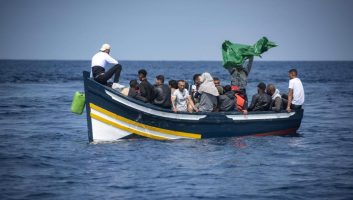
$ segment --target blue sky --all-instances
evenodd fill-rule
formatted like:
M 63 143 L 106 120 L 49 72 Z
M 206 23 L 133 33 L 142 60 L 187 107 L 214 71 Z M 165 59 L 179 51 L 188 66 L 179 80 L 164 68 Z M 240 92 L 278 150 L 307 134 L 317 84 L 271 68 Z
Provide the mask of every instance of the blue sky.
M 210 1 L 187 0 L 169 1 L 165 0 L 149 1 L 112 1 L 104 0 L 100 1 L 34 0 L 0 0 L 0 59 L 44 59 L 67 60 L 89 60 L 100 47 L 102 43 L 110 43 L 112 47 L 112 55 L 119 60 L 221 60 L 221 53 L 220 46 L 224 40 L 247 44 L 253 44 L 261 37 L 266 36 L 280 45 L 264 54 L 262 60 L 353 60 L 353 1 L 347 0 L 264 0 L 230 1 L 224 0 Z

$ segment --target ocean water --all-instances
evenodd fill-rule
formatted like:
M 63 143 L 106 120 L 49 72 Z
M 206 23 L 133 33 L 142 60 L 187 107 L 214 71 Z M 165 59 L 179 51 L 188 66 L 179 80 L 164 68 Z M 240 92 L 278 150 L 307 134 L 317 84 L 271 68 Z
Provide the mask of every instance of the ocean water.
M 283 137 L 277 136 L 168 141 L 164 142 L 142 139 L 100 144 L 89 144 L 87 136 L 86 117 L 70 113 L 70 104 L 75 91 L 83 91 L 82 70 L 89 70 L 90 61 L 15 61 L 1 60 L 0 65 L 0 199 L 296 199 L 353 199 L 353 130 L 352 126 L 353 104 L 353 62 L 255 62 L 249 78 L 248 95 L 255 94 L 257 82 L 273 83 L 283 92 L 287 92 L 288 82 L 287 72 L 291 68 L 297 68 L 305 89 L 306 97 L 304 119 L 296 137 Z M 164 74 L 167 79 L 182 79 L 191 80 L 193 74 L 207 71 L 220 78 L 223 84 L 229 84 L 229 76 L 219 62 L 126 61 L 122 61 L 123 69 L 120 82 L 127 84 L 129 80 L 137 78 L 136 72 L 141 68 L 147 69 L 149 79 L 152 83 L 157 74 Z

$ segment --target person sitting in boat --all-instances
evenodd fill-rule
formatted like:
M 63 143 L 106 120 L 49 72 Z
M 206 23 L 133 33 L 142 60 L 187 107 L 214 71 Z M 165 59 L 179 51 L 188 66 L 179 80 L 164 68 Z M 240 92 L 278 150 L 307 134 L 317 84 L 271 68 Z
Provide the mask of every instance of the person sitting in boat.
M 218 105 L 219 111 L 233 111 L 235 108 L 235 92 L 231 90 L 231 86 L 230 85 L 226 85 L 224 88 L 224 94 L 220 95 L 218 99 Z
M 104 85 L 108 85 L 108 80 L 112 78 L 114 75 L 114 81 L 112 85 L 113 90 L 114 89 L 121 89 L 125 86 L 119 84 L 120 72 L 121 74 L 122 67 L 118 62 L 118 61 L 113 58 L 108 54 L 110 54 L 110 50 L 111 48 L 109 44 L 103 44 L 99 52 L 95 54 L 92 58 L 91 65 L 91 77 L 93 77 L 95 81 L 96 81 Z M 112 66 L 107 72 L 106 70 L 107 64 L 114 64 L 113 68 Z
M 163 75 L 159 75 L 157 76 L 156 76 L 154 88 L 155 97 L 153 101 L 153 104 L 164 108 L 171 108 L 171 91 L 168 85 L 164 84 L 164 77 Z
M 185 89 L 185 81 L 183 80 L 179 80 L 178 83 L 178 89 L 175 90 L 171 96 L 172 108 L 174 112 L 193 112 L 194 109 L 197 113 L 198 111 L 198 110 L 195 106 L 187 89 Z
M 248 111 L 268 111 L 270 107 L 271 101 L 271 96 L 270 96 L 265 92 L 266 88 L 266 84 L 262 82 L 260 82 L 257 86 L 257 94 L 253 95 L 251 103 L 249 107 L 248 106 Z
M 153 85 L 148 82 L 147 77 L 147 71 L 144 69 L 140 69 L 138 72 L 138 74 L 140 82 L 139 86 L 140 90 L 141 96 L 145 97 L 149 103 L 152 103 L 154 98 L 154 89 Z
M 192 99 L 195 106 L 198 107 L 200 99 L 198 94 L 198 96 L 196 96 L 198 90 L 201 83 L 201 74 L 194 74 L 193 79 L 194 83 L 191 87 L 191 89 L 190 94 Z
M 128 93 L 128 96 L 141 101 L 146 102 L 144 103 L 148 102 L 147 98 L 146 98 L 142 96 L 141 96 L 138 82 L 136 81 L 138 80 L 131 80 L 129 84 L 130 86 Z
M 215 110 L 217 107 L 217 99 L 219 95 L 218 91 L 213 81 L 213 79 L 211 75 L 207 72 L 206 72 L 201 75 L 201 82 L 202 82 L 197 93 L 201 95 L 200 98 L 200 102 L 198 107 L 199 111 L 204 112 L 210 112 L 215 111 Z
M 272 84 L 268 84 L 266 89 L 266 93 L 271 96 L 271 99 L 270 110 L 277 112 L 278 112 L 284 109 L 283 108 L 282 98 L 280 94 L 280 91 Z
M 220 79 L 218 77 L 214 77 L 213 80 L 216 87 L 219 93 L 219 95 L 220 95 L 224 94 L 224 90 L 220 83 Z
M 233 86 L 235 85 L 231 86 L 231 90 L 234 92 L 235 98 L 235 102 L 236 110 L 243 113 L 245 115 L 249 114 L 248 113 L 247 108 L 248 110 L 248 105 L 247 96 L 243 96 L 245 95 L 243 93 L 238 86 Z
M 172 96 L 174 92 L 177 88 L 178 90 L 178 82 L 175 80 L 171 80 L 168 82 L 171 93 Z
M 298 73 L 296 69 L 290 69 L 288 73 L 289 79 L 290 77 L 289 84 L 288 98 L 287 109 L 286 107 L 287 112 L 291 112 L 291 110 L 299 110 L 301 109 L 303 104 L 304 104 L 305 97 L 304 90 L 301 80 L 297 77 Z

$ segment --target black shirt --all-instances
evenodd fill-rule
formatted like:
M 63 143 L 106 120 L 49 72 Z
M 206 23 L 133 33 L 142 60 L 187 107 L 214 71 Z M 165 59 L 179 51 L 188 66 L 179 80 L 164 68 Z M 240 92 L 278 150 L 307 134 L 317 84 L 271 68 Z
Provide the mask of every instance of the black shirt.
M 153 101 L 153 105 L 154 104 L 161 107 L 166 108 L 171 108 L 171 90 L 168 85 L 164 84 L 162 85 L 155 85 L 154 87 L 154 91 L 155 97 Z
M 133 88 L 130 88 L 128 94 L 128 96 L 133 98 L 144 102 L 148 102 L 147 98 L 141 96 L 140 91 Z
M 144 81 L 143 79 L 139 85 L 140 91 L 141 96 L 146 98 L 150 103 L 153 102 L 154 96 L 154 90 L 153 85 L 150 84 L 147 80 L 146 78 Z
M 222 111 L 230 111 L 235 109 L 235 93 L 233 91 L 229 91 L 224 94 L 219 96 L 219 110 Z
M 272 97 L 265 93 L 260 93 L 258 94 L 253 95 L 251 103 L 248 109 L 250 111 L 268 111 L 270 108 Z

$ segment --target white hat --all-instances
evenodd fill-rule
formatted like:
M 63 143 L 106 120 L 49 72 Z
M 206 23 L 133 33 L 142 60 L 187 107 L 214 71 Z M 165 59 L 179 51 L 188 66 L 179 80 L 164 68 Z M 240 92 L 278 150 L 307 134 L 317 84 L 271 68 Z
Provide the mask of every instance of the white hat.
M 100 47 L 100 51 L 110 50 L 110 48 L 111 48 L 109 44 L 103 44 L 101 48 Z

